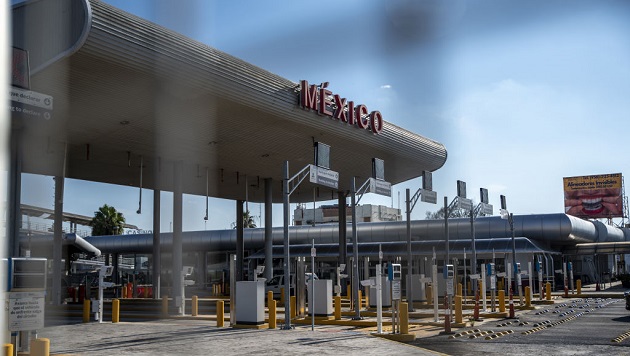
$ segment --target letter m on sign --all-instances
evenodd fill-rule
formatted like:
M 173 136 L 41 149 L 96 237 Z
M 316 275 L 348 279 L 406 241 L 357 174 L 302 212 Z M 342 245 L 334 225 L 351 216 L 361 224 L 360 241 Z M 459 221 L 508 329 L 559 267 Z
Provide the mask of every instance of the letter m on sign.
M 308 109 L 317 110 L 317 99 L 318 95 L 317 86 L 313 85 L 309 86 L 308 81 L 304 80 L 301 80 L 300 85 L 300 102 L 302 107 Z

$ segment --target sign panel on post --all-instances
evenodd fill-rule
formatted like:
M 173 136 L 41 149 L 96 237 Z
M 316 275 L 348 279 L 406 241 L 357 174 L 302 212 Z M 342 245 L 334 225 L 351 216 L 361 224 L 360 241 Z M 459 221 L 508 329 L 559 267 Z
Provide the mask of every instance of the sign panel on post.
M 334 189 L 338 189 L 339 173 L 331 170 L 313 165 L 310 165 L 310 173 L 309 178 L 310 182 L 320 185 L 326 186 Z
M 401 300 L 401 281 L 399 280 L 395 280 L 391 281 L 392 285 L 391 284 L 392 290 L 392 300 Z
M 41 118 L 48 120 L 52 118 L 53 104 L 53 100 L 52 96 L 16 87 L 10 87 L 10 99 L 11 103 L 10 107 L 10 111 L 15 114 L 22 115 L 23 117 L 36 118 Z
M 458 205 L 460 209 L 468 211 L 472 210 L 473 207 L 472 200 L 470 199 L 459 197 L 458 198 Z
M 370 178 L 370 192 L 386 196 L 391 196 L 391 183 L 384 181 L 378 180 L 374 178 Z
M 493 215 L 493 205 L 485 203 L 481 203 L 481 212 L 486 215 Z
M 42 292 L 13 292 L 9 293 L 9 331 L 25 331 L 36 330 L 44 328 L 44 318 L 45 298 L 43 290 Z
M 431 190 L 423 189 L 421 191 L 421 201 L 424 202 L 434 204 L 438 203 L 437 202 L 437 192 Z

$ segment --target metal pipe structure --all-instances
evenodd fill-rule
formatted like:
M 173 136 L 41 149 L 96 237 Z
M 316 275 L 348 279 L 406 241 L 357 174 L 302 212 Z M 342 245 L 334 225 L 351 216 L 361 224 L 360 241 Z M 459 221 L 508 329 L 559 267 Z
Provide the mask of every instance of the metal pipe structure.
M 568 248 L 579 243 L 601 242 L 600 233 L 605 233 L 607 242 L 617 242 L 630 241 L 630 233 L 627 228 L 606 227 L 598 229 L 592 222 L 564 214 L 533 215 L 513 216 L 515 235 L 522 236 L 551 245 Z M 152 253 L 153 234 L 130 234 L 126 235 L 96 236 L 87 237 L 84 239 L 103 253 Z M 210 250 L 215 251 L 233 251 L 236 241 L 236 230 L 223 230 L 191 231 L 182 233 L 182 247 L 184 251 Z M 357 223 L 357 232 L 361 235 L 363 243 L 406 241 L 406 221 L 394 222 Z M 309 244 L 313 238 L 317 244 L 328 243 L 338 243 L 338 235 L 339 227 L 335 225 L 320 225 L 316 226 L 295 226 L 289 227 L 294 244 Z M 512 237 L 506 221 L 497 216 L 479 217 L 475 220 L 475 232 L 476 242 L 490 238 Z M 411 230 L 414 241 L 442 240 L 444 225 L 443 220 L 417 220 L 411 222 Z M 461 219 L 449 219 L 449 235 L 452 240 L 472 239 L 469 218 Z M 263 249 L 265 228 L 253 228 L 244 230 L 244 243 L 248 249 Z M 172 233 L 161 233 L 162 249 L 165 253 L 172 250 Z M 284 227 L 275 227 L 272 232 L 274 245 L 282 245 Z M 21 236 L 20 242 L 25 245 L 28 240 L 26 236 Z M 42 236 L 37 239 L 44 243 L 48 237 Z M 38 242 L 32 239 L 33 245 Z

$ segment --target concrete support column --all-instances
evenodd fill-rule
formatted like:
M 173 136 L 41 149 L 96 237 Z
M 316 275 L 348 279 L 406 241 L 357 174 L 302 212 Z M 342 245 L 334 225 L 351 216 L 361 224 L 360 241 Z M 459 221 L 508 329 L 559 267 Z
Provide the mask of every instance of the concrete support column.
M 264 277 L 269 281 L 273 276 L 273 238 L 272 229 L 273 225 L 272 218 L 272 186 L 273 182 L 271 178 L 264 179 L 265 199 L 265 204 L 264 208 L 265 214 L 265 270 Z
M 52 266 L 53 270 L 52 285 L 52 299 L 53 305 L 61 305 L 61 275 L 62 245 L 63 231 L 62 233 L 63 212 L 64 178 L 58 176 L 54 178 L 55 184 L 54 212 L 53 239 L 53 257 Z
M 244 221 L 243 217 L 244 209 L 243 210 L 244 201 L 240 200 L 236 200 L 236 231 L 237 235 L 236 240 L 236 281 L 240 281 L 244 280 L 243 276 L 244 248 L 244 243 L 243 239 L 244 231 Z
M 161 203 L 161 190 L 154 190 L 153 209 L 153 244 L 152 248 L 153 260 L 152 270 L 153 278 L 153 299 L 160 299 L 161 291 L 161 256 L 160 235 L 161 231 L 160 228 L 161 221 L 160 217 Z
M 182 297 L 182 284 L 183 282 L 180 277 L 183 265 L 182 258 L 182 232 L 183 226 L 182 222 L 183 216 L 183 189 L 182 185 L 183 179 L 183 162 L 179 161 L 174 163 L 174 181 L 173 204 L 173 216 L 172 269 L 172 288 L 171 293 L 175 299 Z

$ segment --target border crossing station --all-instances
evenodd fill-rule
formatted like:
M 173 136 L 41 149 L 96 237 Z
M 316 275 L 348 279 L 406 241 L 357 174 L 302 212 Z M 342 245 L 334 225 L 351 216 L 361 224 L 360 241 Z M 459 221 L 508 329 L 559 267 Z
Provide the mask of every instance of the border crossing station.
M 11 118 L 10 193 L 8 206 L 10 286 L 2 292 L 13 311 L 34 310 L 20 320 L 10 319 L 2 335 L 20 350 L 28 349 L 29 334 L 43 327 L 45 313 L 88 301 L 88 320 L 101 321 L 126 299 L 155 299 L 162 316 L 196 314 L 198 298 L 212 298 L 226 302 L 216 306 L 217 320 L 227 309 L 231 326 L 272 328 L 271 307 L 264 301 L 269 294 L 284 308 L 283 330 L 299 320 L 338 320 L 343 299 L 347 317 L 358 322 L 377 310 L 381 330 L 382 308 L 392 309 L 393 333 L 406 334 L 401 321 L 430 304 L 428 320 L 443 325 L 451 322 L 437 311 L 441 303 L 473 302 L 481 293 L 486 308 L 486 294 L 491 295 L 494 312 L 495 293 L 528 298 L 579 289 L 575 282 L 600 285 L 629 270 L 624 255 L 630 252 L 630 229 L 612 224 L 612 217 L 628 218 L 622 174 L 565 178 L 565 213 L 518 216 L 510 212 L 505 196 L 500 208 L 488 204 L 488 189 L 481 188 L 471 195 L 463 181 L 457 181 L 457 197 L 441 197 L 431 188 L 447 158 L 447 149 L 441 143 L 392 124 L 375 108 L 361 104 L 361 98 L 345 98 L 334 91 L 334 83 L 293 82 L 102 2 L 86 0 L 41 0 L 24 2 L 12 8 L 14 76 L 11 91 Z M 138 213 L 142 213 L 141 191 L 153 191 L 153 224 L 151 232 L 108 236 L 86 236 L 62 230 L 63 222 L 84 224 L 89 218 L 63 212 L 64 180 L 68 178 L 137 187 L 140 195 Z M 20 195 L 22 172 L 55 177 L 55 192 L 52 233 L 31 235 L 21 228 L 24 217 L 44 214 L 40 208 L 23 206 Z M 183 194 L 234 200 L 234 230 L 183 231 Z M 405 210 L 360 203 L 364 193 L 391 195 L 392 186 L 421 176 L 423 186 L 406 191 Z M 242 218 L 246 202 L 264 203 L 265 228 L 245 228 Z M 418 201 L 433 203 L 446 213 L 440 220 L 411 220 L 410 214 Z M 171 233 L 160 230 L 161 192 L 173 192 L 173 220 Z M 605 189 L 614 197 L 618 211 L 581 193 L 592 189 Z M 283 226 L 272 227 L 272 204 L 283 204 Z M 333 201 L 338 203 L 315 208 L 315 202 Z M 456 209 L 464 217 L 448 218 Z M 290 204 L 300 204 L 291 213 Z

